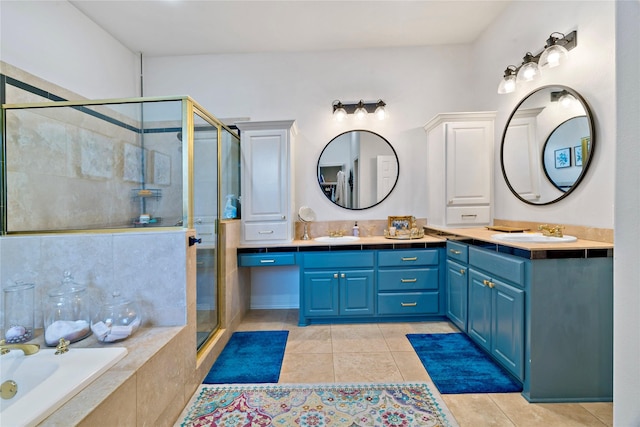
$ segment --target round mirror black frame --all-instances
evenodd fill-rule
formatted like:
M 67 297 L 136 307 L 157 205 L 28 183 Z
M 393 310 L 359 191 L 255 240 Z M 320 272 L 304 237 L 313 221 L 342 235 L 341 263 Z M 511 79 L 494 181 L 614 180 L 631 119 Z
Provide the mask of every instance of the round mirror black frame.
M 502 174 L 509 189 L 516 198 L 527 204 L 538 206 L 553 204 L 565 198 L 578 187 L 585 176 L 595 152 L 596 144 L 596 138 L 595 125 L 592 113 L 585 99 L 576 91 L 568 87 L 560 85 L 546 85 L 538 88 L 526 95 L 516 106 L 510 115 L 507 121 L 502 135 L 501 146 L 500 159 Z M 564 90 L 570 94 L 581 103 L 588 121 L 590 136 L 590 150 L 586 160 L 583 159 L 582 171 L 570 188 L 565 191 L 558 197 L 552 200 L 544 202 L 533 202 L 522 197 L 512 186 L 507 176 L 504 163 L 504 148 L 505 140 L 509 126 L 513 118 L 517 113 L 520 107 L 533 95 L 543 90 L 553 89 Z M 562 191 L 552 180 L 550 180 L 544 166 L 544 146 L 549 138 L 545 138 L 545 143 L 540 157 L 541 167 L 544 171 L 547 178 L 555 187 Z M 559 123 L 554 129 L 561 125 Z
M 352 130 L 346 131 L 332 138 L 323 149 L 318 158 L 316 170 L 316 178 L 321 191 L 328 200 L 335 205 L 341 208 L 351 210 L 362 210 L 371 208 L 386 200 L 396 187 L 398 181 L 400 170 L 400 165 L 396 151 L 387 139 L 377 133 L 363 129 L 354 129 Z M 354 132 L 364 132 L 377 137 L 388 145 L 390 151 L 389 155 L 393 154 L 395 158 L 397 171 L 395 181 L 385 196 L 370 205 L 362 207 L 353 207 L 343 206 L 331 199 L 330 195 L 325 192 L 323 188 L 323 184 L 321 180 L 321 162 L 323 155 L 331 144 L 343 136 Z

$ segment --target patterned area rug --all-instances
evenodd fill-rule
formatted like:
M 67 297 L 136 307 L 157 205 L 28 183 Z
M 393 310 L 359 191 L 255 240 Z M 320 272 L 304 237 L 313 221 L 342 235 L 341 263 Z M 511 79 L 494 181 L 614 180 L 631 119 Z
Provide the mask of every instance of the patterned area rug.
M 221 426 L 230 427 L 253 426 L 354 427 L 377 426 L 409 427 L 420 426 L 459 426 L 438 394 L 434 395 L 425 383 L 399 383 L 395 384 L 374 384 L 258 385 L 237 384 L 233 385 L 201 385 L 183 413 L 180 427 L 205 426 Z

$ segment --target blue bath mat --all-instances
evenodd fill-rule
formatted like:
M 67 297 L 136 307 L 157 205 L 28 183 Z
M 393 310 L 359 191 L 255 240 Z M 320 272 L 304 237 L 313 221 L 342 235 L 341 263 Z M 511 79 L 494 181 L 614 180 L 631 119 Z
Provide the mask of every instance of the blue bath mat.
M 203 381 L 204 384 L 251 383 L 274 383 L 278 382 L 288 336 L 288 331 L 259 331 L 255 332 L 238 332 L 234 333 Z
M 440 334 L 406 334 L 409 340 L 434 383 L 442 394 L 487 393 L 502 393 L 522 391 L 522 386 L 516 381 L 501 367 L 496 363 L 466 335 L 461 333 L 444 333 Z

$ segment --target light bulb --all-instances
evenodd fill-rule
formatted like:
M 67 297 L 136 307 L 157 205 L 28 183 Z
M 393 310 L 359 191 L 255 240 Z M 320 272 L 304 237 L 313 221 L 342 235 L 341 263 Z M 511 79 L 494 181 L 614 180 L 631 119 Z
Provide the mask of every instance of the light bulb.
M 559 65 L 567 58 L 568 54 L 567 49 L 562 46 L 558 45 L 552 45 L 545 49 L 540 58 L 539 64 L 543 68 L 551 68 L 555 67 Z
M 338 102 L 335 107 L 334 110 L 333 114 L 336 121 L 340 122 L 344 120 L 347 116 L 347 113 L 342 104 Z
M 539 77 L 540 73 L 538 65 L 534 62 L 528 62 L 523 65 L 518 72 L 516 79 L 516 82 L 528 82 L 533 80 Z
M 384 104 L 380 105 L 380 103 L 379 103 L 374 113 L 377 119 L 380 120 L 384 120 L 386 117 L 386 111 L 385 106 Z
M 512 75 L 505 76 L 501 81 L 498 88 L 498 94 L 505 94 L 514 92 L 516 87 L 516 76 L 512 74 Z
M 367 115 L 368 113 L 364 106 L 363 102 L 361 101 L 360 101 L 354 113 L 357 119 L 360 120 L 364 119 Z
M 564 108 L 567 108 L 571 106 L 575 100 L 574 96 L 567 92 L 567 93 L 562 94 L 558 100 L 559 104 Z

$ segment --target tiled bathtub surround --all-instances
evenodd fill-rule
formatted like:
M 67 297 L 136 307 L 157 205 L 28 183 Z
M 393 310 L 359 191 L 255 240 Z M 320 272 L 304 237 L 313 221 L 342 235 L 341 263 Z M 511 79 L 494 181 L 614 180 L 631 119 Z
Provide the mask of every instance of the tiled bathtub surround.
M 141 309 L 144 326 L 174 326 L 185 325 L 187 321 L 187 260 L 186 247 L 187 231 L 180 229 L 168 231 L 109 233 L 34 235 L 8 236 L 0 238 L 0 282 L 4 288 L 9 281 L 20 280 L 35 283 L 35 328 L 41 328 L 43 324 L 42 307 L 47 301 L 49 289 L 60 285 L 64 271 L 69 270 L 76 281 L 87 286 L 87 300 L 96 308 L 115 290 L 119 290 L 123 297 L 134 300 Z M 0 321 L 5 317 L 0 312 Z M 0 310 L 4 311 L 1 300 Z

